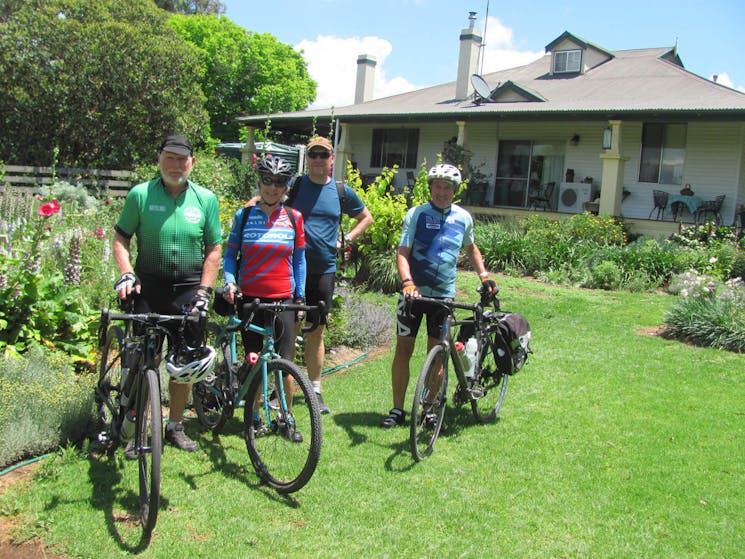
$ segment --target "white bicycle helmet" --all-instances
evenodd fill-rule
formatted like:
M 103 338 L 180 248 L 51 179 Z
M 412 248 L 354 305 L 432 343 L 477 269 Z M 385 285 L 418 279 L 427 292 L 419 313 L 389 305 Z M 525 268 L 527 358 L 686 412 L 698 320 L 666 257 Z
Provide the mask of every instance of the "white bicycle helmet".
M 257 164 L 257 173 L 264 174 L 289 177 L 292 177 L 292 169 L 290 164 L 281 157 L 269 155 L 259 160 Z
M 213 368 L 216 355 L 216 351 L 210 346 L 204 346 L 199 348 L 189 348 L 184 352 L 168 355 L 166 362 L 166 367 L 171 379 L 178 384 L 189 384 L 198 382 L 207 377 Z
M 430 169 L 427 175 L 427 180 L 428 184 L 431 184 L 433 180 L 446 180 L 450 182 L 457 188 L 462 182 L 461 174 L 458 168 L 449 164 L 438 164 Z

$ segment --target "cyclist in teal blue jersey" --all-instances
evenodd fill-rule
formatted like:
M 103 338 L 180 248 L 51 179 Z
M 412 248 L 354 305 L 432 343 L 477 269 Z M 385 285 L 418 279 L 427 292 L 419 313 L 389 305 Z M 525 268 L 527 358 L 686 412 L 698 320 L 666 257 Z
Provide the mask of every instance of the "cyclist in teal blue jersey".
M 410 209 L 405 216 L 402 233 L 397 252 L 397 265 L 402 284 L 397 313 L 397 340 L 392 369 L 393 407 L 381 423 L 382 427 L 388 428 L 405 424 L 404 402 L 410 376 L 409 364 L 422 318 L 427 317 L 428 351 L 437 343 L 442 322 L 441 307 L 431 309 L 421 304 L 414 308 L 410 317 L 405 310 L 405 297 L 423 296 L 446 299 L 454 297 L 457 261 L 461 247 L 465 250 L 473 267 L 478 273 L 486 289 L 491 293 L 497 292 L 496 283 L 490 279 L 484 265 L 481 253 L 474 241 L 472 216 L 463 208 L 452 203 L 456 191 L 461 182 L 461 174 L 457 168 L 448 164 L 439 164 L 429 170 L 427 179 L 430 189 L 431 202 Z

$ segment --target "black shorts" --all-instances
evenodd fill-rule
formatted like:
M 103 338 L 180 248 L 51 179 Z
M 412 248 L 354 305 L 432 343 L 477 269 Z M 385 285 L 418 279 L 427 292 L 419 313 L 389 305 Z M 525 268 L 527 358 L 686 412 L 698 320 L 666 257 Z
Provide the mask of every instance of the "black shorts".
M 335 284 L 335 272 L 324 274 L 308 274 L 306 278 L 305 290 L 306 300 L 306 304 L 310 306 L 318 304 L 319 301 L 325 301 L 325 310 L 322 314 L 317 323 L 324 326 L 327 322 L 327 314 L 333 299 Z M 317 312 L 312 311 L 307 314 L 306 322 L 313 322 Z
M 198 289 L 198 285 L 173 285 L 147 280 L 141 282 L 141 292 L 134 302 L 134 313 L 150 313 L 176 315 L 183 314 L 185 309 L 190 305 Z M 202 345 L 203 333 L 199 331 L 197 324 L 193 322 L 188 322 L 183 336 L 187 344 L 191 347 L 198 347 Z M 178 326 L 173 323 L 164 325 L 174 337 L 174 342 L 177 343 Z
M 275 350 L 280 356 L 286 359 L 291 359 L 294 339 L 295 311 L 291 310 L 282 312 L 278 314 L 268 311 L 259 310 L 254 315 L 252 323 L 262 327 L 273 327 Z M 264 335 L 246 330 L 242 330 L 242 340 L 245 353 L 253 352 L 260 353 L 264 343 Z M 270 302 L 281 301 L 287 303 L 292 303 L 292 299 L 272 299 L 260 298 L 261 302 Z M 239 315 L 242 320 L 246 317 L 245 305 L 251 303 L 245 303 L 239 311 Z M 254 297 L 244 296 L 247 301 L 254 301 Z
M 407 314 L 407 310 L 404 295 L 399 293 L 397 309 L 397 335 L 404 337 L 416 337 L 423 317 L 426 314 L 427 332 L 429 337 L 434 338 L 439 338 L 442 325 L 447 315 L 447 310 L 441 306 L 433 303 L 426 303 L 420 302 L 416 304 L 410 305 L 411 315 Z

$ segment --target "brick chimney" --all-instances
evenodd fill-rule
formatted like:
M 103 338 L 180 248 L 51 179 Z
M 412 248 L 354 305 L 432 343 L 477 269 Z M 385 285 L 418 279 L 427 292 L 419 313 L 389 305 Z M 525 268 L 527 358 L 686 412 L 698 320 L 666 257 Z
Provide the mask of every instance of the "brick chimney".
M 365 54 L 360 54 L 357 60 L 357 72 L 354 104 L 363 103 L 372 100 L 373 96 L 374 77 L 375 73 L 376 60 L 373 56 Z
M 479 51 L 482 40 L 481 36 L 474 28 L 475 19 L 476 12 L 469 12 L 469 27 L 461 31 L 460 38 L 460 47 L 455 98 L 459 100 L 467 99 L 473 92 L 473 87 L 471 83 L 471 75 L 477 72 L 479 56 Z

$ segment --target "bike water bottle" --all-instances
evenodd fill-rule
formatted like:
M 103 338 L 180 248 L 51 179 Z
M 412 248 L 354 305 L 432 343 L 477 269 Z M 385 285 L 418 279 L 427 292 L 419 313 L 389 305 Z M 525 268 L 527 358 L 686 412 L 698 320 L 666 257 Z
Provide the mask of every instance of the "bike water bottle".
M 259 355 L 257 353 L 253 352 L 249 352 L 245 357 L 246 362 L 250 364 L 251 365 L 253 365 L 257 363 L 259 359 Z
M 461 362 L 465 371 L 468 367 L 468 362 L 466 359 L 464 348 L 465 348 L 464 343 L 459 340 L 455 342 L 455 348 L 459 358 Z
M 468 361 L 467 366 L 465 370 L 465 376 L 468 378 L 472 378 L 474 375 L 476 365 L 477 355 L 477 349 L 478 345 L 477 341 L 475 337 L 470 337 L 465 345 L 465 354 Z
M 122 425 L 121 429 L 120 438 L 124 441 L 128 441 L 132 439 L 134 435 L 136 418 L 134 410 L 129 410 L 125 415 Z

